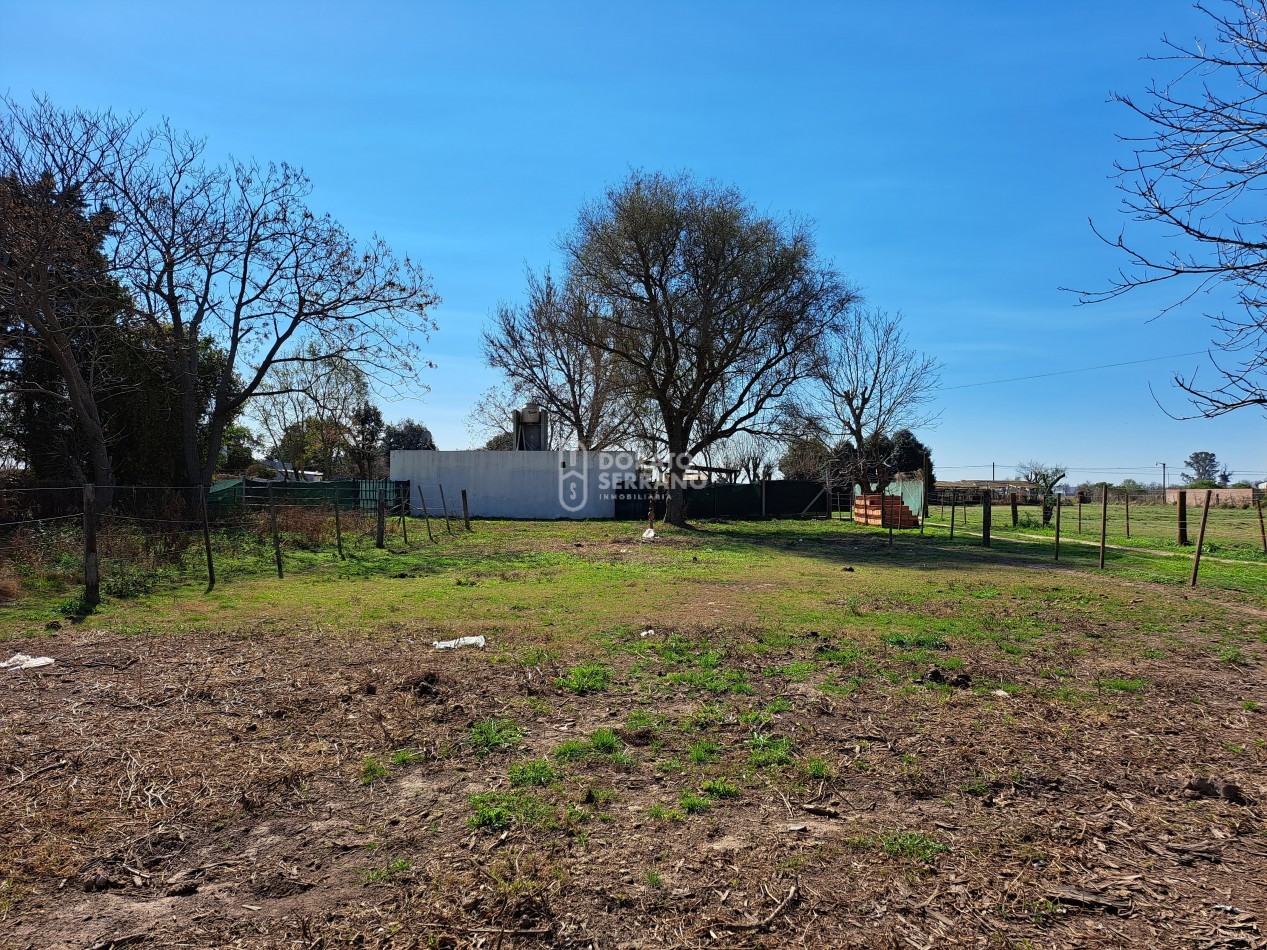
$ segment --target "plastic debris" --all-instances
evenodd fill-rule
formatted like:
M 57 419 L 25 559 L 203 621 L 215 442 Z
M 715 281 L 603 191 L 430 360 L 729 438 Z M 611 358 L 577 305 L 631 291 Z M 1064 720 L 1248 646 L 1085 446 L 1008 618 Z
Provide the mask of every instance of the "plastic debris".
M 655 538 L 655 532 L 653 528 L 649 528 L 644 531 L 642 536 L 644 540 L 649 540 Z
M 53 665 L 55 660 L 49 657 L 35 657 L 22 653 L 16 653 L 10 659 L 0 663 L 0 669 L 21 670 L 33 669 Z
M 640 633 L 640 637 L 644 638 L 655 634 L 654 629 L 646 629 Z
M 484 648 L 486 644 L 486 638 L 482 635 L 476 636 L 468 636 L 446 641 L 433 641 L 432 646 L 436 649 L 449 649 L 470 646 Z

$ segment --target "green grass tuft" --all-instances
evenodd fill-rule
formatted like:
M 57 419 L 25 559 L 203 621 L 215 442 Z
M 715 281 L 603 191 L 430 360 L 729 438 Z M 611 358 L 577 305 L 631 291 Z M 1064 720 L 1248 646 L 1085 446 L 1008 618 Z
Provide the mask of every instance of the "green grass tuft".
M 467 740 L 480 755 L 513 747 L 518 744 L 523 735 L 523 730 L 511 720 L 489 720 L 476 721 L 470 728 Z
M 509 773 L 510 782 L 513 787 L 536 786 L 547 786 L 557 781 L 562 777 L 562 773 L 554 768 L 547 760 L 532 760 L 510 766 Z
M 596 661 L 575 666 L 565 674 L 555 680 L 555 684 L 566 690 L 579 695 L 598 693 L 606 691 L 611 681 L 613 674 L 612 668 Z

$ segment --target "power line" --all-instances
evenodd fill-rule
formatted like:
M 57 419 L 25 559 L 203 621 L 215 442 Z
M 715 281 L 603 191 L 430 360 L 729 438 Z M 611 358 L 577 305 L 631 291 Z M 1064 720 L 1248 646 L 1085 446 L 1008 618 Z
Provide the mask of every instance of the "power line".
M 1206 350 L 1185 353 L 1103 365 L 1018 377 L 964 384 L 940 388 L 944 391 L 1021 381 L 1025 381 L 1056 376 L 1073 374 L 1104 369 L 1122 367 L 1204 354 Z

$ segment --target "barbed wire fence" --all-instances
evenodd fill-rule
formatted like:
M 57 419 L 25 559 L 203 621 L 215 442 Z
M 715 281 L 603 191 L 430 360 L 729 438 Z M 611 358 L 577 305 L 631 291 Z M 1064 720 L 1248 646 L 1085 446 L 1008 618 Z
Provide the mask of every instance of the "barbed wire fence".
M 332 561 L 371 563 L 371 550 L 400 554 L 438 543 L 460 531 L 471 531 L 465 489 L 459 490 L 461 509 L 437 490 L 437 503 L 419 507 L 409 482 L 360 482 L 239 484 L 226 490 L 169 486 L 70 486 L 0 487 L 0 604 L 15 601 L 26 592 L 67 596 L 60 609 L 68 616 L 87 614 L 104 598 L 122 599 L 146 594 L 165 581 L 205 580 L 208 593 L 224 581 L 276 572 L 279 580 L 292 573 L 306 573 Z M 441 519 L 448 529 L 431 530 L 431 519 Z
M 1193 555 L 1189 585 L 1196 586 L 1203 555 L 1214 555 L 1245 563 L 1267 560 L 1267 518 L 1264 514 L 1265 493 L 1262 489 L 1188 488 L 1161 490 L 1126 490 L 1105 483 L 1069 494 L 1058 493 L 1046 504 L 1038 494 L 996 489 L 946 488 L 930 493 L 930 504 L 936 507 L 936 522 L 926 513 L 927 523 L 946 528 L 952 541 L 957 528 L 988 547 L 994 533 L 1040 541 L 1050 536 L 1053 546 L 1053 560 L 1060 560 L 1061 543 L 1099 546 L 1098 566 L 1104 570 L 1111 551 L 1170 556 L 1186 551 Z M 1039 519 L 1033 515 L 1035 507 L 1042 513 Z

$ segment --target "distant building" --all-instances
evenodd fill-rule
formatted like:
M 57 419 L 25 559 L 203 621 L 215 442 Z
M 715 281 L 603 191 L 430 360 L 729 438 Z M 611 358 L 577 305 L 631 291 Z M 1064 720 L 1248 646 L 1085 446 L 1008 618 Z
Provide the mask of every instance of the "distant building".
M 292 463 L 288 463 L 273 459 L 265 459 L 262 464 L 264 467 L 272 469 L 278 474 L 271 481 L 292 481 L 315 482 L 324 481 L 324 475 L 321 471 L 309 470 L 300 470 Z
M 961 498 L 970 495 L 979 498 L 981 491 L 989 489 L 993 498 L 999 500 L 1009 500 L 1012 493 L 1018 494 L 1018 501 L 1038 503 L 1041 499 L 1038 485 L 1033 482 L 1014 480 L 982 480 L 936 481 L 934 488 L 935 497 L 939 498 L 944 494 L 947 498 L 953 493 L 958 493 Z

